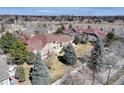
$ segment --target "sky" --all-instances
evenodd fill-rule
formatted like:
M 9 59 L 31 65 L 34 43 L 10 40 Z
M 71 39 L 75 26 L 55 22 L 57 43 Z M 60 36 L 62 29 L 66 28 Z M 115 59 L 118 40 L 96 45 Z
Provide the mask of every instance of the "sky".
M 0 14 L 5 14 L 9 15 L 7 14 L 16 15 L 67 15 L 82 16 L 113 16 L 124 15 L 124 7 L 117 7 L 119 8 L 111 7 L 0 7 Z

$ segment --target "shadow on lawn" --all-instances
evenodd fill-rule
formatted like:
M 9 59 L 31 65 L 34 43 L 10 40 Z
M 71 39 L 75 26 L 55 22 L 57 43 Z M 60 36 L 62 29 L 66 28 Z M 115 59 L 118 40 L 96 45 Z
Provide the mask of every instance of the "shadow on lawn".
M 66 65 L 71 65 L 62 57 L 64 56 L 58 56 L 59 61 Z

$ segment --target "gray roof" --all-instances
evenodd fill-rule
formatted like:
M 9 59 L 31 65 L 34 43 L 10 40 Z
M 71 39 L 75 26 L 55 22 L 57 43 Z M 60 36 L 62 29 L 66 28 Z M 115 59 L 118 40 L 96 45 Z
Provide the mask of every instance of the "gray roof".
M 1 57 L 1 54 L 0 57 L 0 82 L 9 78 L 8 67 L 6 63 Z

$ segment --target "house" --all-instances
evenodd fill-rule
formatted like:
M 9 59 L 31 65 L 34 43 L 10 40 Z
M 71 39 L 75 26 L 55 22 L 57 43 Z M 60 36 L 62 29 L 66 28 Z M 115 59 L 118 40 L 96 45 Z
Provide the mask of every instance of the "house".
M 70 36 L 62 34 L 38 34 L 40 35 L 36 35 L 31 38 L 30 39 L 26 41 L 27 46 L 29 51 L 36 53 L 38 51 L 42 52 L 41 53 L 42 59 L 44 59 L 53 54 L 58 54 L 56 53 L 60 52 L 63 47 L 64 46 L 70 43 L 72 43 L 72 39 L 73 40 Z
M 80 30 L 80 34 L 84 35 L 83 36 L 83 41 L 91 41 L 89 42 L 96 41 L 98 37 L 100 39 L 103 41 L 104 44 L 107 33 L 104 32 L 97 28 L 87 28 L 89 29 L 84 29 Z
M 82 41 L 84 36 L 83 36 L 81 32 L 80 34 L 81 28 L 79 26 L 75 26 L 74 28 L 65 29 L 64 31 L 64 35 L 65 34 L 70 36 L 74 39 L 77 35 L 80 40 L 81 41 Z
M 0 85 L 10 85 L 9 76 L 8 70 L 9 71 L 8 67 L 6 63 L 2 58 L 1 56 L 0 59 Z

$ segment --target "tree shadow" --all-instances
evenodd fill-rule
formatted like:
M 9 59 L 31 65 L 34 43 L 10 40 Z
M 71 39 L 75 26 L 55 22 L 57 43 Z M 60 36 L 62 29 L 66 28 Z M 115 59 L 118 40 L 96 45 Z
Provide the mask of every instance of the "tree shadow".
M 64 56 L 58 56 L 59 61 L 66 65 L 71 65 L 62 57 Z

